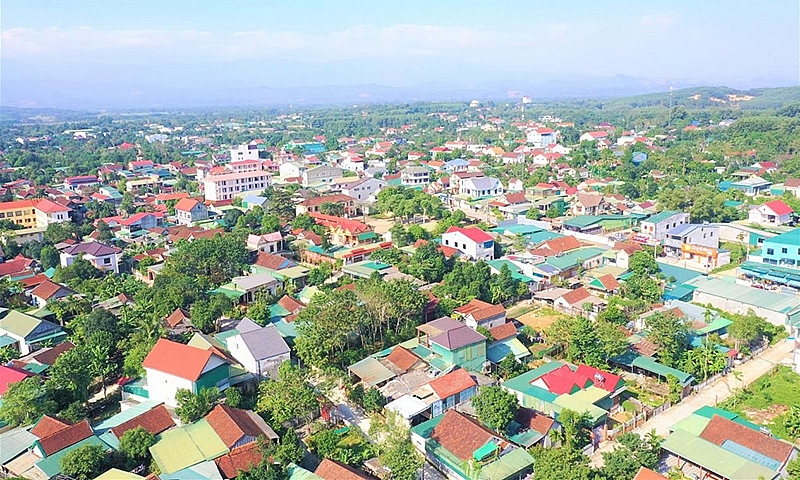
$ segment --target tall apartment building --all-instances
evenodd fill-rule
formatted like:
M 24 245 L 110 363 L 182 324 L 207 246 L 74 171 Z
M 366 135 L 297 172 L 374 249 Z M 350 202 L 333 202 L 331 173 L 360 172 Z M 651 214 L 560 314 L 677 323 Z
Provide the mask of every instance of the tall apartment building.
M 244 144 L 246 145 L 238 145 L 231 148 L 230 153 L 230 161 L 232 162 L 250 160 L 259 160 L 259 154 L 258 145 Z
M 70 221 L 69 213 L 71 209 L 47 199 L 33 199 L 31 200 L 20 200 L 0 203 L 0 219 L 9 221 L 26 228 L 46 227 L 51 223 L 57 223 Z

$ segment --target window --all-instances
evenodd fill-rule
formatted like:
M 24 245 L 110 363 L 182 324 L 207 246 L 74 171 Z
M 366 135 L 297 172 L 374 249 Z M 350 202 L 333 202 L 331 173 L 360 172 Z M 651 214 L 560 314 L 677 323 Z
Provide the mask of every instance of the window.
M 770 255 L 774 255 L 774 249 L 770 248 L 767 249 L 767 254 Z
M 108 258 L 104 258 L 103 260 L 103 264 L 106 265 L 107 265 L 111 264 L 111 260 Z

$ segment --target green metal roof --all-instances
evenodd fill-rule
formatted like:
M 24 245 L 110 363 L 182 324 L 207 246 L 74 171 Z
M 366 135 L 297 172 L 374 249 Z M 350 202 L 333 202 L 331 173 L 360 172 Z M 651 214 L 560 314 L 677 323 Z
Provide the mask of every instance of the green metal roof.
M 698 437 L 706 427 L 710 421 L 710 418 L 706 418 L 695 414 L 692 414 L 676 423 L 670 427 L 670 431 L 683 430 L 688 432 Z
M 498 450 L 498 445 L 491 440 L 473 452 L 473 458 L 476 460 L 481 461 Z
M 694 414 L 710 420 L 715 415 L 717 415 L 740 424 L 756 431 L 761 431 L 763 427 L 747 420 L 738 414 L 722 409 L 710 406 L 703 406 L 694 412 Z
M 480 471 L 478 479 L 483 480 L 503 480 L 511 478 L 516 478 L 518 474 L 529 468 L 533 465 L 534 459 L 528 452 L 523 449 L 514 449 L 499 458 L 495 461 L 483 466 Z
M 567 252 L 560 256 L 551 256 L 546 259 L 546 263 L 555 267 L 562 271 L 567 270 L 576 266 L 580 263 L 601 255 L 609 248 L 597 247 L 583 247 Z
M 68 453 L 76 449 L 89 445 L 98 445 L 110 450 L 110 447 L 99 438 L 96 436 L 91 436 L 87 438 L 55 453 L 35 463 L 36 466 L 49 477 L 53 477 L 61 473 L 61 469 L 60 460 Z
M 178 471 L 207 460 L 212 460 L 230 451 L 214 430 L 204 418 L 198 422 L 163 432 L 155 445 L 149 448 L 154 460 L 162 473 L 168 474 Z
M 675 283 L 685 283 L 694 278 L 702 276 L 702 273 L 676 266 L 660 262 L 656 262 L 660 271 L 666 279 L 675 278 Z
M 644 222 L 653 223 L 657 223 L 667 219 L 675 215 L 679 214 L 684 212 L 672 211 L 663 211 L 658 213 L 651 216 L 643 221 Z
M 591 418 L 593 425 L 595 425 L 605 418 L 608 412 L 604 409 L 584 400 L 580 395 L 559 395 L 552 403 L 558 407 L 559 412 L 563 409 L 568 409 L 580 413 L 587 412 Z
M 677 430 L 666 438 L 661 447 L 666 450 L 708 470 L 731 480 L 750 480 L 759 478 L 772 479 L 778 476 L 777 472 L 739 456 L 711 442 L 707 441 L 684 430 Z
M 412 432 L 426 439 L 430 438 L 435 428 L 441 421 L 444 417 L 442 414 L 431 419 L 417 425 L 411 428 L 411 432 Z
M 287 468 L 288 480 L 325 480 L 321 477 L 310 471 L 293 463 L 290 463 Z
M 357 376 L 365 383 L 371 386 L 375 386 L 396 376 L 394 373 L 376 359 L 370 356 L 369 356 L 348 367 L 349 372 Z
M 695 295 L 699 292 L 721 298 L 752 305 L 771 311 L 787 314 L 800 307 L 800 298 L 770 291 L 757 289 L 742 285 L 727 282 L 714 278 L 699 277 L 687 282 L 691 285 L 696 286 Z
M 561 367 L 565 363 L 553 361 L 506 381 L 502 384 L 505 388 L 517 391 L 543 400 L 549 402 L 553 402 L 558 396 L 540 387 L 530 385 L 534 380 L 544 375 Z
M 10 310 L 0 321 L 0 329 L 4 330 L 19 337 L 24 338 L 28 337 L 42 322 L 42 320 L 27 314 L 14 310 Z
M 211 460 L 207 460 L 170 474 L 160 474 L 159 476 L 160 480 L 194 480 L 198 479 L 213 480 L 221 480 L 223 479 L 215 462 Z
M 490 345 L 487 350 L 487 359 L 496 364 L 502 361 L 510 352 L 518 360 L 527 356 L 530 355 L 530 351 L 526 348 L 524 346 L 518 338 L 514 337 L 504 340 L 495 342 Z
M 704 327 L 695 331 L 696 334 L 702 335 L 718 331 L 728 327 L 734 322 L 725 318 L 719 317 Z
M 613 362 L 630 367 L 636 367 L 664 378 L 669 374 L 673 375 L 679 380 L 681 384 L 686 385 L 690 383 L 693 379 L 692 375 L 659 363 L 652 358 L 637 353 L 630 350 L 624 354 L 613 359 Z

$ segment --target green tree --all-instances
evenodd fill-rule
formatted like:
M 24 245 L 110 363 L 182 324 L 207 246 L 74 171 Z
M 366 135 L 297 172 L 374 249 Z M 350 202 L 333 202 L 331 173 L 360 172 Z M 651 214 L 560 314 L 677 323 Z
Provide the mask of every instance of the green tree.
M 306 377 L 306 372 L 299 367 L 292 365 L 288 360 L 279 366 L 278 379 L 264 381 L 259 384 L 256 411 L 263 414 L 267 414 L 273 422 L 280 424 L 297 419 L 307 419 L 318 409 L 317 394 L 308 383 Z
M 659 274 L 660 270 L 653 256 L 652 252 L 646 250 L 642 250 L 634 253 L 629 260 L 629 270 L 635 274 L 633 275 L 644 276 L 651 276 Z
M 344 205 L 340 203 L 332 202 L 326 202 L 321 204 L 319 210 L 321 214 L 343 217 L 345 212 Z
M 127 457 L 130 467 L 133 468 L 141 464 L 145 464 L 149 463 L 150 453 L 149 448 L 155 444 L 156 440 L 154 435 L 142 427 L 138 426 L 125 432 L 120 439 L 119 446 L 119 451 Z
M 59 252 L 53 246 L 49 245 L 44 245 L 40 253 L 40 260 L 41 264 L 44 269 L 54 268 L 60 265 L 60 259 Z
M 728 328 L 728 334 L 736 340 L 736 348 L 739 348 L 741 341 L 748 346 L 763 337 L 766 328 L 766 321 L 755 314 L 753 310 L 749 309 L 746 315 L 735 315 L 731 318 L 732 323 Z
M 287 466 L 291 463 L 299 464 L 305 455 L 305 449 L 302 443 L 293 429 L 289 428 L 280 439 L 274 450 L 274 458 L 276 462 L 285 468 Z
M 99 220 L 96 227 L 98 234 L 98 238 L 97 236 L 98 241 L 106 243 L 111 242 L 115 237 L 114 233 L 105 221 Z
M 547 218 L 553 219 L 558 217 L 561 216 L 561 212 L 556 206 L 552 206 L 550 207 L 549 207 L 545 214 Z
M 63 396 L 59 396 L 60 401 L 73 400 L 81 402 L 85 402 L 89 396 L 89 389 L 94 377 L 91 368 L 91 364 L 85 360 L 89 356 L 84 348 L 77 347 L 59 355 L 54 363 L 48 371 L 49 377 L 47 383 L 48 387 L 55 391 L 64 392 L 69 393 L 69 399 Z
M 641 467 L 653 468 L 658 464 L 661 439 L 653 432 L 649 433 L 645 439 L 634 433 L 628 432 L 616 438 L 620 445 L 612 451 L 603 453 L 604 465 L 601 473 L 608 479 L 632 479 Z
M 580 450 L 591 442 L 591 426 L 591 418 L 588 412 L 579 413 L 568 409 L 563 409 L 559 415 L 559 421 L 562 425 L 564 440 L 564 445 L 570 450 Z
M 292 221 L 295 217 L 295 204 L 293 200 L 293 194 L 288 188 L 272 188 L 268 196 L 269 200 L 267 207 L 267 211 L 277 216 L 286 221 Z
M 232 305 L 230 298 L 223 294 L 216 293 L 209 296 L 207 300 L 205 299 L 197 301 L 190 309 L 190 314 L 193 325 L 205 333 L 210 333 L 217 330 L 218 321 L 224 313 L 231 309 Z
M 12 427 L 29 424 L 46 414 L 55 412 L 57 405 L 50 397 L 49 392 L 38 377 L 30 377 L 18 382 L 10 384 L 7 391 L 3 396 L 3 401 L 0 405 L 0 419 L 7 423 Z
M 70 266 L 57 268 L 53 278 L 56 283 L 65 283 L 73 288 L 80 290 L 81 283 L 88 280 L 101 277 L 103 273 L 97 269 L 87 260 L 81 257 L 77 257 Z
M 369 413 L 377 413 L 381 411 L 387 402 L 386 399 L 380 391 L 376 388 L 370 388 L 365 391 L 363 398 L 363 406 L 365 410 Z
M 532 452 L 535 459 L 534 480 L 592 480 L 596 477 L 589 465 L 589 458 L 584 455 L 579 451 L 565 447 L 553 448 L 544 448 L 538 447 Z
M 100 445 L 84 445 L 65 454 L 59 461 L 63 474 L 78 480 L 90 480 L 98 476 L 106 470 L 108 466 L 106 448 Z
M 659 348 L 657 355 L 661 363 L 674 368 L 679 366 L 682 357 L 688 346 L 688 328 L 682 319 L 673 315 L 669 315 L 659 312 L 647 317 L 645 321 L 648 334 L 647 338 Z
M 213 387 L 209 388 L 202 388 L 197 395 L 186 389 L 178 389 L 176 393 L 177 406 L 175 412 L 184 424 L 193 423 L 208 414 L 219 400 L 220 394 L 218 387 Z
M 489 386 L 481 389 L 477 395 L 472 398 L 472 403 L 481 422 L 488 427 L 498 432 L 504 432 L 509 423 L 513 420 L 516 413 L 519 408 L 519 404 L 516 396 L 499 386 Z
M 380 425 L 383 434 L 378 445 L 379 457 L 383 465 L 390 469 L 392 480 L 413 480 L 417 478 L 418 473 L 424 462 L 423 458 L 416 450 L 411 442 L 409 427 L 393 412 L 387 412 L 386 422 Z M 372 424 L 379 424 L 379 420 L 373 420 Z

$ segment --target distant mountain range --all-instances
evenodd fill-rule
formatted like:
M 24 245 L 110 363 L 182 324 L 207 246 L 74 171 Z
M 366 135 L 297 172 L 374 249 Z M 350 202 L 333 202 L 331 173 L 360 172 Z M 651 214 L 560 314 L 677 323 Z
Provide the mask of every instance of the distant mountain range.
M 473 99 L 503 101 L 519 101 L 522 95 L 528 95 L 537 100 L 550 100 L 576 98 L 608 98 L 608 104 L 622 106 L 643 106 L 663 104 L 670 88 L 678 88 L 672 94 L 674 104 L 693 104 L 700 107 L 702 103 L 715 102 L 721 106 L 730 100 L 728 94 L 743 104 L 752 101 L 752 105 L 765 108 L 761 99 L 742 101 L 741 97 L 761 97 L 765 92 L 774 91 L 770 98 L 783 100 L 800 97 L 800 87 L 794 87 L 746 91 L 723 87 L 705 87 L 687 80 L 648 79 L 618 75 L 613 77 L 581 77 L 549 78 L 456 84 L 448 82 L 432 82 L 409 87 L 395 87 L 373 84 L 353 85 L 305 86 L 282 88 L 255 86 L 240 88 L 224 88 L 194 87 L 179 88 L 147 86 L 136 86 L 106 82 L 87 83 L 34 80 L 22 81 L 9 79 L 2 82 L 2 107 L 31 108 L 47 108 L 81 110 L 169 110 L 211 107 L 240 107 L 346 105 L 425 101 L 468 101 Z

